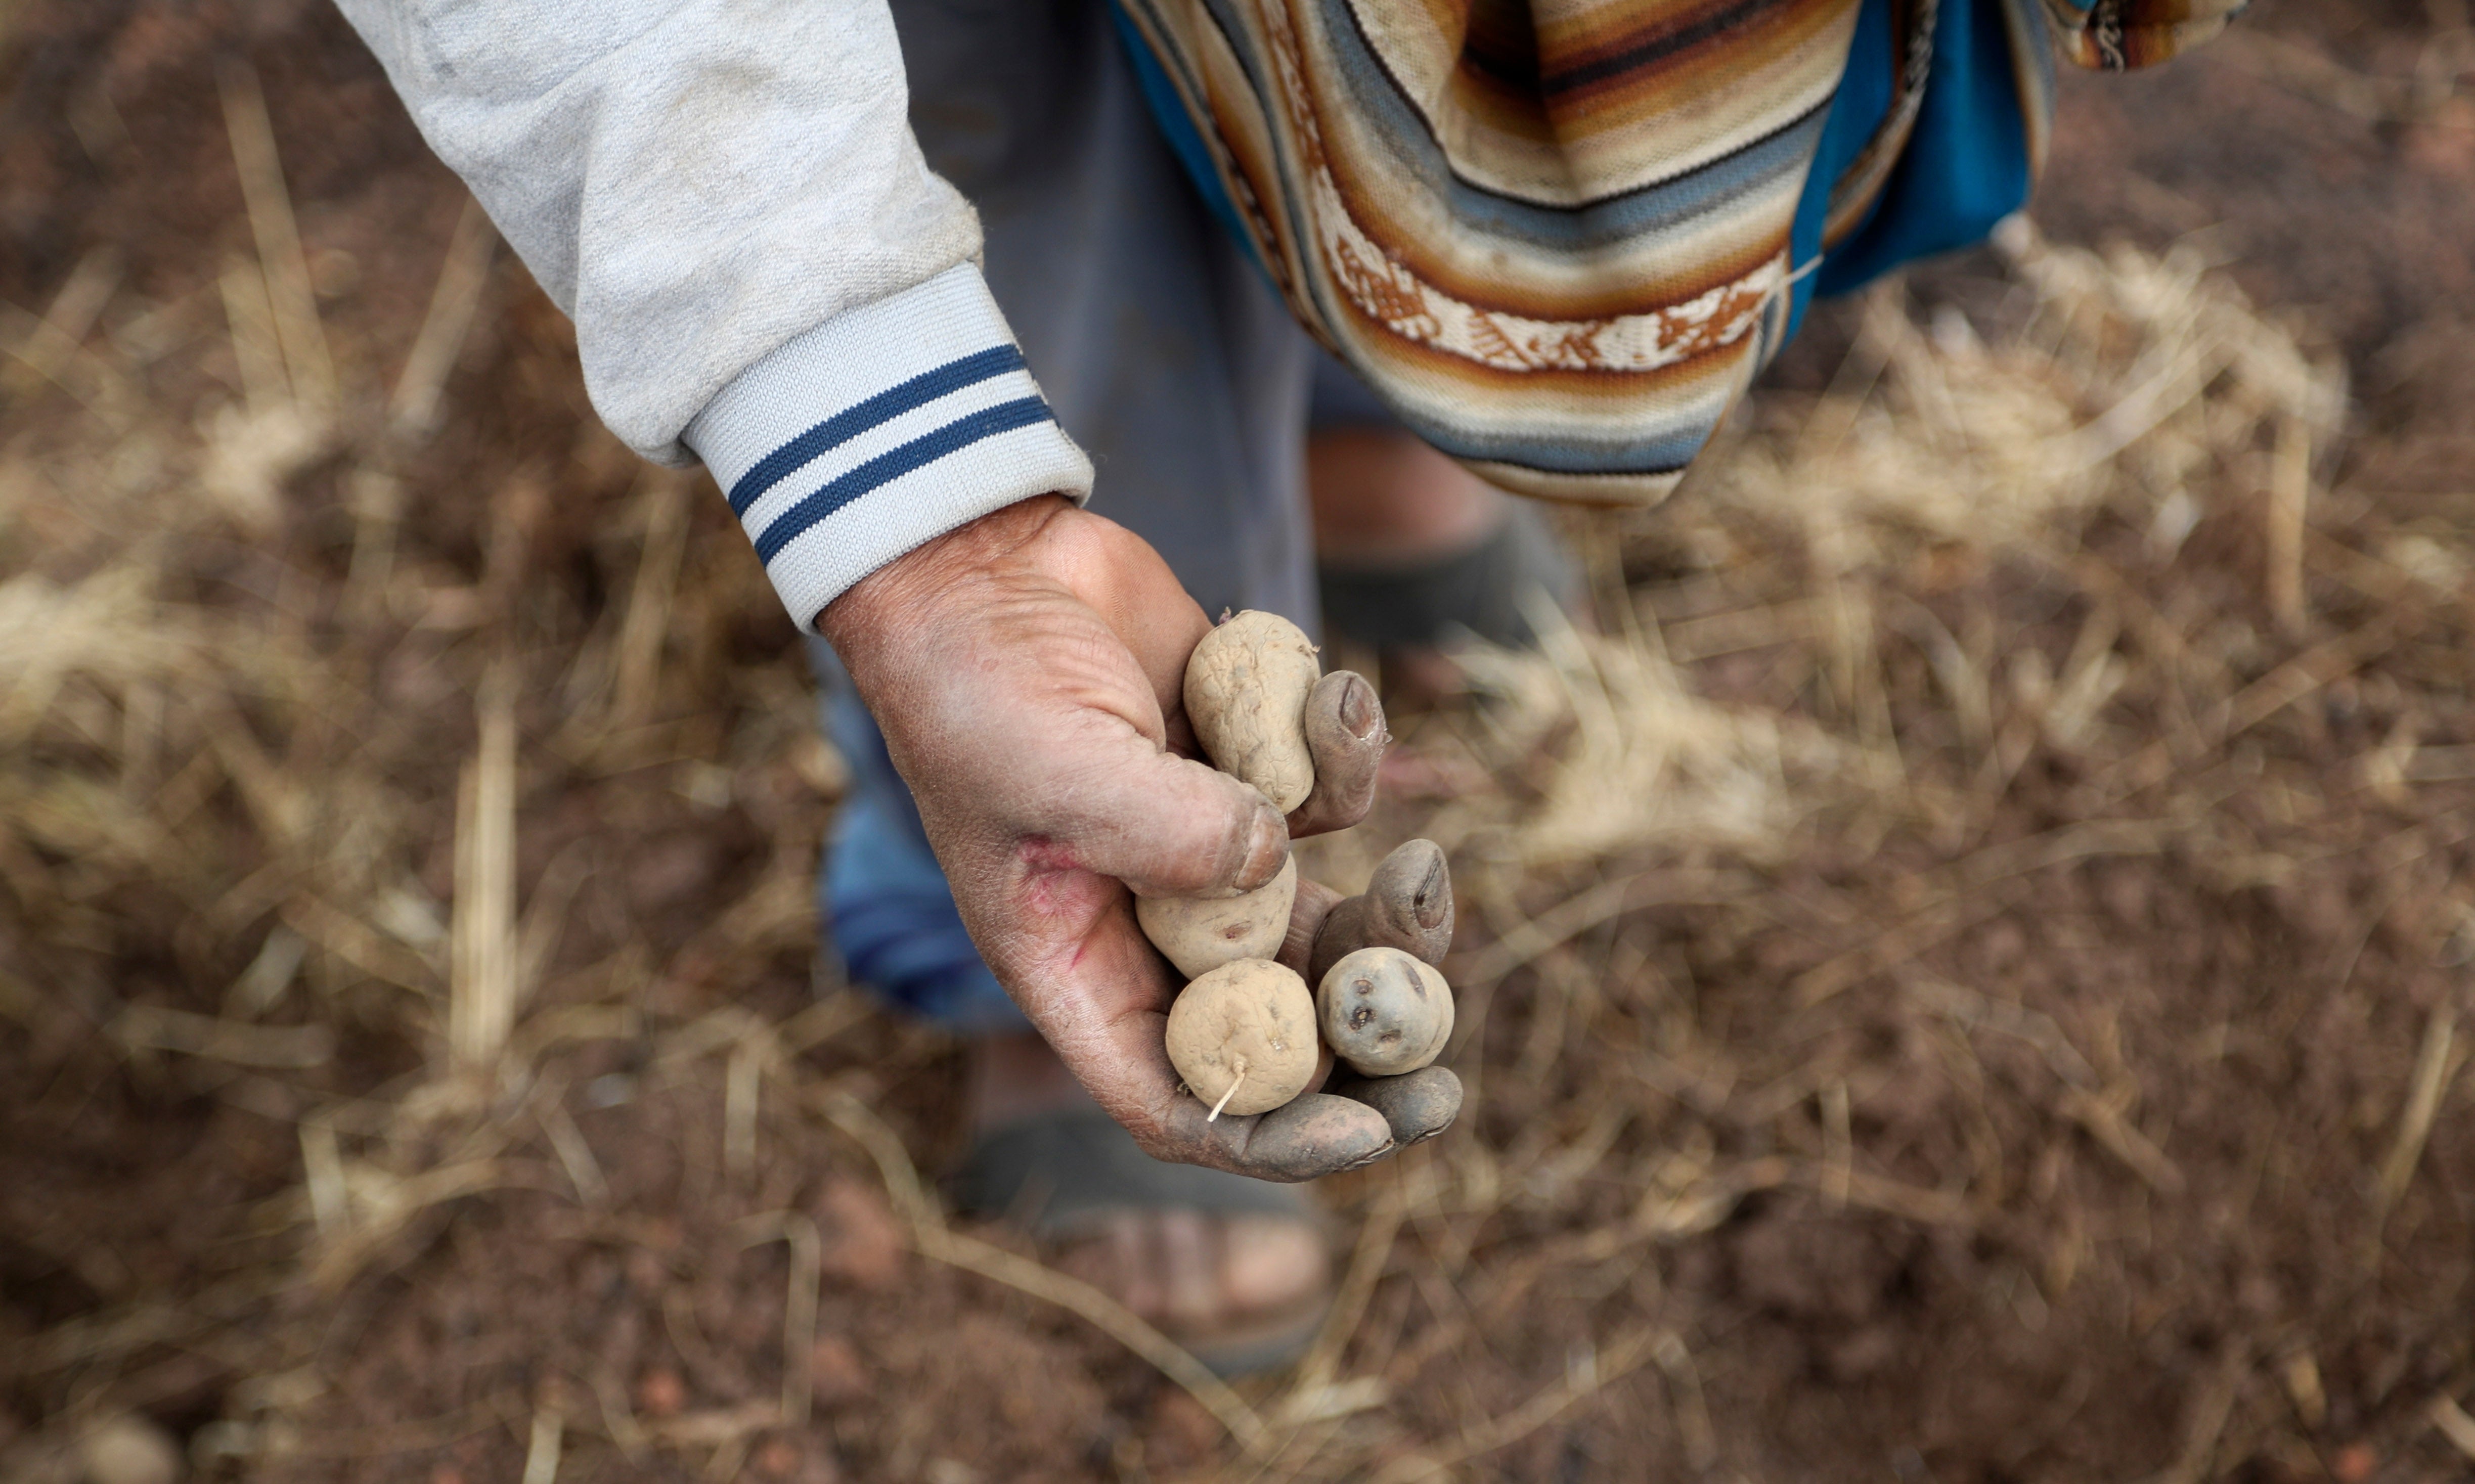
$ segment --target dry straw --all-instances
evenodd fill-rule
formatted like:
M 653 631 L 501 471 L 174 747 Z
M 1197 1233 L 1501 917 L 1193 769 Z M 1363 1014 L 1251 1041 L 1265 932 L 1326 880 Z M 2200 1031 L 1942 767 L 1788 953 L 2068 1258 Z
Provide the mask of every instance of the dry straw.
M 106 1376 L 152 1344 L 226 1345 L 246 1371 L 240 1454 L 299 1448 L 321 1393 L 315 1319 L 269 1327 L 269 1296 L 305 1277 L 329 1296 L 389 1260 L 428 1215 L 510 1183 L 562 1182 L 588 1210 L 610 1202 L 609 1180 L 567 1109 L 561 1049 L 578 1039 L 635 1040 L 664 1075 L 708 1080 L 726 1110 L 716 1167 L 752 1180 L 773 1118 L 824 1120 L 865 1153 L 916 1251 L 1078 1317 L 1188 1391 L 1251 1457 L 1238 1478 L 1456 1477 L 1648 1376 L 1697 1467 L 1726 1455 L 1693 1354 L 1665 1320 L 1637 1318 L 1439 1428 L 1395 1405 L 1437 1355 L 1489 1363 L 1483 1336 L 1536 1285 L 1704 1235 L 1758 1191 L 1795 1189 L 1924 1227 L 1966 1227 L 1983 1192 L 1910 1185 L 1868 1167 L 1850 1127 L 1848 1069 L 1787 1063 L 1761 1083 L 1697 1034 L 1679 995 L 1661 1001 L 1675 1034 L 1625 1056 L 1566 1057 L 1655 965 L 1605 937 L 1653 904 L 1763 904 L 1761 877 L 1827 831 L 1843 840 L 1917 820 L 1967 846 L 1894 917 L 1800 982 L 1808 1007 L 1903 967 L 2060 863 L 2158 850 L 2169 827 L 2134 820 L 1978 850 L 1976 832 L 2031 749 L 2090 758 L 2102 790 L 2155 775 L 2155 746 L 2207 749 L 2379 652 L 2382 634 L 2340 636 L 2246 691 L 2223 649 L 2181 645 L 2169 682 L 2128 670 L 2117 639 L 2171 627 L 2078 549 L 2100 512 L 2169 554 L 2228 489 L 2264 492 L 2261 586 L 2279 623 L 2310 633 L 2311 481 L 2337 426 L 2343 385 L 2193 255 L 2057 249 L 2016 221 L 1998 237 L 2008 299 L 1998 322 L 1914 312 L 1897 285 L 1867 301 L 1847 363 L 1822 395 L 1758 397 L 1672 508 L 1591 537 L 1613 580 L 1594 629 L 1539 606 L 1540 650 L 1469 655 L 1470 706 L 1438 714 L 1412 741 L 1477 764 L 1484 784 L 1385 825 L 1445 840 L 1486 929 L 1458 964 L 1470 1002 L 1459 1050 L 1476 1098 L 1543 1098 L 1516 1135 L 1455 1138 L 1355 1187 L 1366 1216 L 1334 1320 L 1293 1385 L 1241 1395 L 1099 1292 L 946 1223 L 887 1122 L 801 1057 L 865 1018 L 845 999 L 779 1028 L 731 1016 L 671 1020 L 660 997 L 806 941 L 809 857 L 788 848 L 691 943 L 638 940 L 548 986 L 566 907 L 592 863 L 552 864 L 520 901 L 527 778 L 582 782 L 629 768 L 727 804 L 731 766 L 783 759 L 828 784 L 796 690 L 720 662 L 751 572 L 690 561 L 689 489 L 667 475 L 639 483 L 627 536 L 601 554 L 609 609 L 530 628 L 508 572 L 455 574 L 403 557 L 401 486 L 427 434 L 456 414 L 447 383 L 491 293 L 491 237 L 469 210 L 446 254 L 422 325 L 390 389 L 355 383 L 328 344 L 256 80 L 228 72 L 222 92 L 255 247 L 223 266 L 207 297 L 240 385 L 200 426 L 128 431 L 123 352 L 90 333 L 116 280 L 100 261 L 10 336 L 17 366 L 76 392 L 82 423 L 10 444 L 0 474 L 0 527 L 12 543 L 104 516 L 112 540 L 66 540 L 0 581 L 0 857 L 35 962 L 89 967 L 20 991 L 0 960 L 0 1012 L 22 1021 L 96 1006 L 122 1055 L 210 1065 L 231 1097 L 282 1073 L 303 1178 L 258 1223 L 295 1245 L 221 1291 L 147 1297 L 37 1338 L 20 1373 Z M 791 1251 L 781 1399 L 653 1426 L 549 1398 L 524 1414 L 523 1478 L 546 1484 L 585 1448 L 660 1448 L 726 1474 L 761 1430 L 804 1423 L 817 1231 L 781 1211 L 740 1233 Z M 238 604 L 193 580 L 201 543 L 249 543 L 275 526 L 296 472 L 338 448 L 350 469 L 350 572 L 314 644 L 279 603 Z M 2055 1070 L 2070 1119 L 2161 1195 L 2184 1178 L 2131 1116 L 2126 1080 L 2037 1013 L 1918 974 L 1902 992 L 1923 1020 L 2029 1045 Z M 1941 620 L 1906 595 L 1918 565 L 1956 547 L 1970 560 L 2022 562 L 2091 600 L 2079 642 L 2058 667 Z M 112 934 L 167 937 L 103 906 L 141 888 L 182 904 L 186 962 L 218 966 L 216 1013 L 125 1002 L 92 951 Z M 2454 1066 L 2455 1010 L 2436 1010 L 2378 1189 L 2386 1211 L 2408 1185 Z M 1919 653 L 1966 766 L 1927 783 L 1894 718 L 1892 651 Z M 380 658 L 410 632 L 463 632 L 438 721 L 383 693 Z M 315 1082 L 342 1036 L 378 1033 L 419 1050 L 422 1073 L 382 1086 Z M 1710 694 L 1709 663 L 1760 651 L 1803 679 L 1801 707 Z M 1810 1103 L 1823 1131 L 1813 1151 L 1727 1157 L 1710 1130 L 1762 1126 Z M 1379 1296 L 1414 1264 L 1441 1319 L 1409 1342 Z M 1640 1190 L 1628 1214 L 1581 1221 L 1579 1191 L 1626 1157 Z M 1549 1234 L 1473 1267 L 1470 1232 L 1509 1211 Z M 2164 742 L 2120 735 L 2119 700 L 2168 693 Z M 1532 997 L 1519 1046 L 1489 1021 L 1502 984 Z M 420 869 L 436 834 L 452 831 L 452 892 L 438 901 Z M 1654 1157 L 1627 1155 L 1648 1106 L 1678 1108 Z M 2455 1409 L 2434 1414 L 2453 1444 L 2475 1434 Z M 1626 589 L 1627 563 L 1671 578 Z
M 1865 798 L 1899 808 L 1948 806 L 1911 796 L 1889 723 L 1881 647 L 1902 638 L 1922 647 L 1967 743 L 1991 753 L 1998 692 L 2032 701 L 2043 734 L 2074 749 L 2123 679 L 2106 634 L 2059 677 L 2016 660 L 2008 675 L 1900 593 L 1914 563 L 1940 547 L 2068 569 L 2081 523 L 2099 507 L 2141 523 L 2167 553 L 2200 519 L 2199 499 L 2227 473 L 2248 474 L 2271 443 L 2267 584 L 2282 621 L 2301 624 L 2302 514 L 2316 447 L 2336 434 L 2344 384 L 2188 249 L 2159 256 L 2054 247 L 2016 217 L 1995 238 L 2011 276 L 2010 328 L 1991 343 L 1952 307 L 1920 320 L 1896 281 L 1868 295 L 1847 362 L 1822 396 L 1758 398 L 1721 439 L 1671 507 L 1634 521 L 1633 535 L 1709 572 L 1686 588 L 1704 611 L 1662 621 L 1658 601 L 1627 596 L 1596 633 L 1580 631 L 1542 602 L 1532 615 L 1544 642 L 1534 653 L 1479 649 L 1465 663 L 1480 707 L 1463 740 L 1498 775 L 1520 774 L 1535 791 L 1450 813 L 1435 827 L 1524 866 L 1566 864 L 1644 850 L 1689 858 L 1711 850 L 1773 861 L 1799 848 L 1800 827 L 1817 809 Z M 1811 718 L 1698 695 L 1687 663 L 1782 643 L 1815 652 L 1821 705 Z M 1776 595 L 1759 592 L 1764 567 L 1788 570 Z

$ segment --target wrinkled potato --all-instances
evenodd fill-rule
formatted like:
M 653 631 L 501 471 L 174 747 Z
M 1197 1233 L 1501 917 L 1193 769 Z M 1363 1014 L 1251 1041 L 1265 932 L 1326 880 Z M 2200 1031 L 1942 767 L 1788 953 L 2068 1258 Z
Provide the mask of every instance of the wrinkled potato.
M 1297 973 L 1266 960 L 1242 960 L 1213 970 L 1190 983 L 1171 1006 L 1166 1028 L 1166 1051 L 1188 1090 L 1213 1107 L 1213 1113 L 1258 1114 L 1280 1107 L 1303 1092 L 1316 1071 L 1319 1054 L 1313 998 Z
M 1296 864 L 1292 857 L 1270 882 L 1253 891 L 1222 899 L 1138 898 L 1136 905 L 1137 919 L 1147 938 L 1189 980 L 1238 960 L 1274 958 L 1287 930 L 1296 892 Z
M 1363 1078 L 1345 1073 L 1323 1088 L 1370 1107 L 1385 1117 L 1396 1145 L 1406 1148 L 1436 1136 L 1452 1125 L 1462 1107 L 1464 1090 L 1457 1076 L 1447 1066 L 1433 1065 L 1394 1077 Z
M 1187 665 L 1183 685 L 1184 706 L 1203 749 L 1215 766 L 1258 788 L 1285 814 L 1296 809 L 1311 792 L 1314 781 L 1312 761 L 1303 729 L 1306 702 L 1321 673 L 1314 647 L 1295 625 L 1276 615 L 1249 609 L 1214 627 L 1194 649 Z
M 1370 947 L 1344 956 L 1323 978 L 1315 995 L 1320 1031 L 1340 1060 L 1366 1077 L 1390 1077 L 1423 1068 L 1441 1053 L 1454 1026 L 1452 991 L 1440 973 L 1409 953 L 1390 947 Z

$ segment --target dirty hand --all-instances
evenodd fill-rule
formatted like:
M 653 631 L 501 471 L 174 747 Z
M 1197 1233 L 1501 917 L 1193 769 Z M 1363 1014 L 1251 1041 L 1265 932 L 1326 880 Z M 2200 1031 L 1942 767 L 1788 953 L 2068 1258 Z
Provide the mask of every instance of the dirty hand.
M 1445 1071 L 1414 1098 L 1405 1086 L 1365 1098 L 1311 1094 L 1268 1114 L 1206 1121 L 1204 1106 L 1182 1094 L 1163 1045 L 1165 1017 L 1177 983 L 1138 928 L 1131 893 L 1188 896 L 1262 886 L 1285 864 L 1289 837 L 1345 827 L 1364 815 L 1387 735 L 1374 692 L 1361 678 L 1318 690 L 1308 729 L 1317 775 L 1314 792 L 1285 819 L 1260 792 L 1198 761 L 1181 708 L 1183 668 L 1211 622 L 1145 542 L 1057 497 L 1041 497 L 982 517 L 881 568 L 827 606 L 818 624 L 847 667 L 917 803 L 965 923 L 996 977 L 1095 1100 L 1155 1156 L 1292 1181 L 1365 1163 L 1439 1130 L 1458 1108 L 1458 1086 Z M 1292 939 L 1311 942 L 1334 905 L 1335 893 L 1302 891 Z

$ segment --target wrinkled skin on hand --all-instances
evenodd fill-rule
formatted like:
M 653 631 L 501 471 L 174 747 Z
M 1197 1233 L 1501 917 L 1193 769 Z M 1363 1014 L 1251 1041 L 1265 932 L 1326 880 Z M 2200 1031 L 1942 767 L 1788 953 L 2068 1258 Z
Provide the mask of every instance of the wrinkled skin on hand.
M 1048 496 L 1009 506 L 948 533 L 880 569 L 831 603 L 818 620 L 881 727 L 893 761 L 910 786 L 967 927 L 996 977 L 1095 1101 L 1157 1157 L 1291 1182 L 1367 1163 L 1449 1124 L 1459 1096 L 1416 1098 L 1396 1087 L 1375 1101 L 1313 1092 L 1267 1114 L 1206 1121 L 1207 1107 L 1183 1092 L 1164 1048 L 1165 1014 L 1178 985 L 1136 924 L 1132 894 L 1189 896 L 1256 888 L 1281 869 L 1291 837 L 1342 828 L 1364 816 L 1387 736 L 1373 687 L 1345 671 L 1325 677 L 1310 697 L 1306 732 L 1318 775 L 1314 791 L 1286 820 L 1260 792 L 1198 761 L 1182 702 L 1184 664 L 1211 622 L 1146 543 L 1110 522 Z M 1312 943 L 1338 894 L 1302 882 L 1288 941 Z

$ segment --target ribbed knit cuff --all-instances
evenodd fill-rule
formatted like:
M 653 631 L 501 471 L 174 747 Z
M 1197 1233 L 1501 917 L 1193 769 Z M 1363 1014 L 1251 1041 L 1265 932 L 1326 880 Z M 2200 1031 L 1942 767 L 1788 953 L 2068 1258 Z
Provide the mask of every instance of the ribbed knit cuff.
M 788 342 L 734 378 L 682 434 L 722 484 L 796 624 L 811 632 L 824 605 L 876 568 L 958 525 L 1023 499 L 1052 492 L 1086 499 L 1093 477 L 1090 463 L 1055 422 L 976 266 L 964 263 L 904 292 L 838 316 Z

